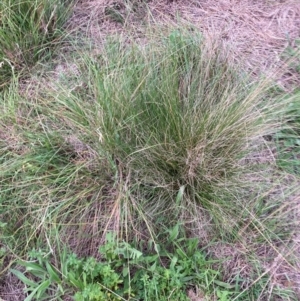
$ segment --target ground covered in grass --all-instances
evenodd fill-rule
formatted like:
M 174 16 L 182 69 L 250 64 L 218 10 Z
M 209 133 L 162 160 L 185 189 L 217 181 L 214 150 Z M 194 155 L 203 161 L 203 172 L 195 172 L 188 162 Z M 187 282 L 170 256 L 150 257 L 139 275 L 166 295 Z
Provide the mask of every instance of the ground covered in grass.
M 0 228 L 0 300 L 92 300 L 299 300 L 300 274 L 299 201 L 300 108 L 299 79 L 300 5 L 295 1 L 133 1 L 118 1 L 4 0 L 0 5 Z

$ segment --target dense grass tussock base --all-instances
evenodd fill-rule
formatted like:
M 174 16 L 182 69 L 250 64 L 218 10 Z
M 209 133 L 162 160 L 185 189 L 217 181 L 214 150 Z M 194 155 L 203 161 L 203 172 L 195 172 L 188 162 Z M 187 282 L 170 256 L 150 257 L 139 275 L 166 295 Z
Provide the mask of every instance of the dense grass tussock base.
M 178 224 L 184 225 L 188 233 L 202 238 L 202 246 L 217 238 L 232 243 L 240 241 L 249 247 L 249 266 L 252 259 L 253 267 L 250 277 L 235 296 L 241 300 L 258 300 L 277 293 L 269 284 L 253 252 L 263 247 L 275 250 L 275 258 L 281 247 L 288 250 L 289 234 L 294 226 L 290 213 L 284 204 L 286 197 L 280 174 L 271 160 L 255 160 L 252 154 L 268 148 L 263 137 L 275 133 L 281 125 L 280 121 L 284 103 L 267 98 L 268 83 L 252 85 L 227 62 L 226 56 L 217 45 L 212 45 L 193 35 L 174 30 L 170 34 L 143 46 L 120 39 L 108 41 L 98 57 L 81 57 L 81 75 L 66 86 L 53 87 L 30 99 L 18 96 L 15 86 L 2 93 L 0 119 L 1 151 L 0 155 L 1 171 L 0 178 L 2 187 L 0 197 L 2 222 L 1 227 L 2 244 L 10 255 L 24 256 L 28 250 L 48 247 L 53 253 L 62 243 L 81 255 L 97 255 L 97 249 L 108 231 L 115 231 L 121 240 L 153 240 L 160 244 L 166 239 L 162 233 Z M 262 278 L 263 284 L 257 285 Z

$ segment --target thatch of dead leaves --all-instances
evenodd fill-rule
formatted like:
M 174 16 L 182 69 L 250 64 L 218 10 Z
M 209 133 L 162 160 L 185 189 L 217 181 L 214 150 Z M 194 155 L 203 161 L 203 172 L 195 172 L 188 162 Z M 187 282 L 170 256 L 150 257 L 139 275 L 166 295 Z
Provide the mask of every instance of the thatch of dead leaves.
M 191 25 L 196 28 L 206 37 L 219 40 L 225 47 L 231 51 L 233 60 L 243 65 L 246 70 L 254 75 L 266 75 L 274 77 L 282 88 L 288 89 L 300 83 L 299 74 L 287 70 L 288 66 L 283 62 L 281 53 L 289 46 L 294 48 L 296 39 L 300 39 L 300 2 L 296 0 L 264 0 L 260 1 L 252 0 L 233 0 L 213 1 L 209 0 L 195 1 L 178 0 L 170 1 L 160 1 L 156 0 L 148 1 L 148 13 L 142 13 L 138 10 L 132 10 L 132 5 L 124 5 L 122 0 L 115 1 L 91 0 L 89 1 L 81 1 L 78 5 L 70 22 L 72 28 L 79 28 L 82 33 L 86 34 L 99 44 L 108 34 L 135 32 L 141 39 L 142 25 L 148 23 L 175 25 L 179 19 L 182 24 Z M 116 7 L 120 2 L 120 12 L 124 17 L 124 25 L 117 22 L 104 13 L 108 7 Z M 139 3 L 144 1 L 132 0 L 127 3 Z

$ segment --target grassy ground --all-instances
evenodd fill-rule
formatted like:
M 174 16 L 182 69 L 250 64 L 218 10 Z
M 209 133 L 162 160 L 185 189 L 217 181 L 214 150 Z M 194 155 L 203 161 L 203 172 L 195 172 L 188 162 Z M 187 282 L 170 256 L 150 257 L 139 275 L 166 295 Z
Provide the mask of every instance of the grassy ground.
M 4 300 L 289 300 L 299 300 L 299 132 L 300 94 L 296 87 L 299 74 L 299 50 L 296 38 L 288 48 L 281 47 L 280 62 L 264 73 L 262 66 L 249 69 L 246 62 L 256 63 L 251 56 L 237 63 L 235 51 L 218 38 L 213 38 L 181 18 L 160 22 L 154 14 L 159 6 L 156 2 L 121 1 L 111 4 L 88 2 L 84 10 L 80 2 L 49 0 L 13 2 L 6 0 L 0 4 L 0 62 L 0 180 L 1 184 L 0 201 L 0 297 Z M 97 18 L 100 30 L 106 24 L 108 29 L 97 36 L 94 22 Z M 76 16 L 79 12 L 86 24 L 78 27 Z M 90 5 L 95 8 L 84 19 Z

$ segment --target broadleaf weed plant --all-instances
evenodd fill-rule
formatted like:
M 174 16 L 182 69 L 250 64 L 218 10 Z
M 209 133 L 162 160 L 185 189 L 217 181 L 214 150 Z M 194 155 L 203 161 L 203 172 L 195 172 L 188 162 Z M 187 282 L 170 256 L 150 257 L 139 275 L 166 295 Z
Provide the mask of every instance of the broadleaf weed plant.
M 196 286 L 211 296 L 216 291 L 220 300 L 228 300 L 225 296 L 237 294 L 233 286 L 218 280 L 220 273 L 212 269 L 212 262 L 205 257 L 198 248 L 198 241 L 194 239 L 186 239 L 173 254 L 167 249 L 177 243 L 178 237 L 173 237 L 158 253 L 151 249 L 144 253 L 127 243 L 118 241 L 115 233 L 107 232 L 106 243 L 98 249 L 102 259 L 98 261 L 95 257 L 79 258 L 75 253 L 69 253 L 64 249 L 64 255 L 60 261 L 64 268 L 58 269 L 49 262 L 50 257 L 45 256 L 42 251 L 32 250 L 29 255 L 31 262 L 22 261 L 18 264 L 27 269 L 24 273 L 12 268 L 13 273 L 26 285 L 28 293 L 26 300 L 41 300 L 53 298 L 60 301 L 65 295 L 73 296 L 75 301 L 128 300 L 189 300 L 186 293 L 187 289 Z

